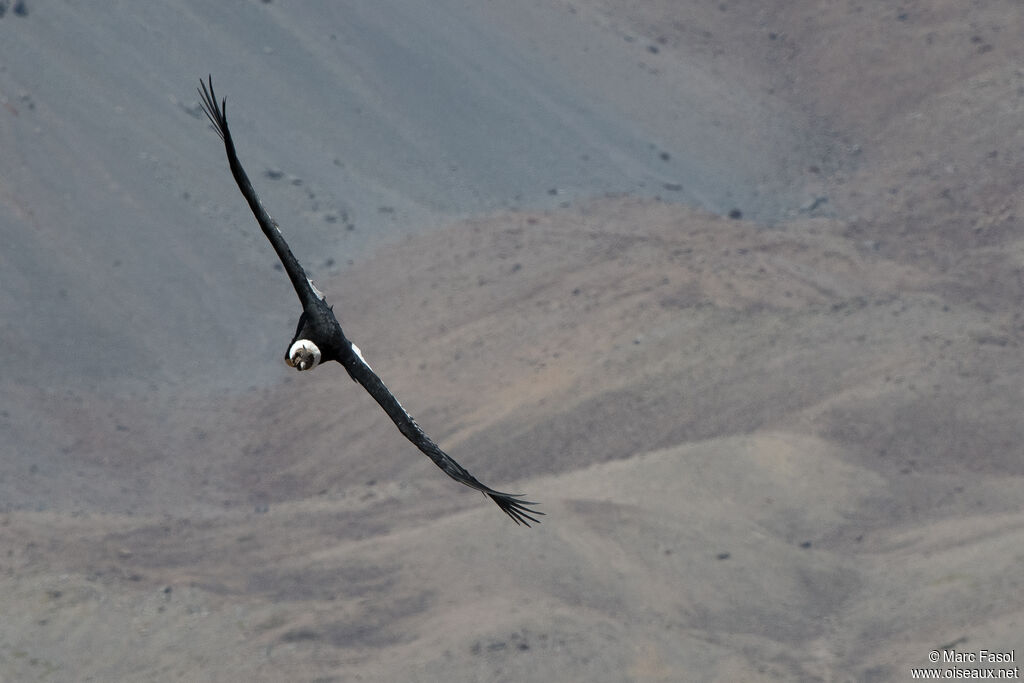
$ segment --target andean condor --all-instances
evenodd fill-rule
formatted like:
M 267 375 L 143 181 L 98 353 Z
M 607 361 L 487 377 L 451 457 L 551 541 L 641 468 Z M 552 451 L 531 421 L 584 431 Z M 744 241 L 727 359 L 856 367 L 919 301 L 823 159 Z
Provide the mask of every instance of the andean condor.
M 208 82 L 200 81 L 201 106 L 223 142 L 232 174 L 260 226 L 284 266 L 303 308 L 295 334 L 285 355 L 285 362 L 300 371 L 309 370 L 324 362 L 333 360 L 343 365 L 352 379 L 362 385 L 384 410 L 405 437 L 415 445 L 451 478 L 488 496 L 518 524 L 540 523 L 535 516 L 545 514 L 528 507 L 536 504 L 522 499 L 518 496 L 493 490 L 480 482 L 436 445 L 402 406 L 365 361 L 359 348 L 346 337 L 331 307 L 313 284 L 287 245 L 277 224 L 263 206 L 237 157 L 226 117 L 226 98 L 217 103 L 210 76 Z

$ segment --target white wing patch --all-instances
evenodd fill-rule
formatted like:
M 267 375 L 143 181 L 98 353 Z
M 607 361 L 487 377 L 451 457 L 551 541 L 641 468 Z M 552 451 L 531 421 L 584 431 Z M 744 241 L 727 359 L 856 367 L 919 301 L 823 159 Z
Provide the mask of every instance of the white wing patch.
M 365 359 L 361 351 L 358 346 L 350 341 L 350 347 L 361 362 L 372 372 L 374 371 Z M 388 391 L 389 394 L 411 423 L 419 430 L 419 427 L 412 415 L 405 409 L 395 396 Z
M 314 293 L 320 300 L 324 300 L 325 298 L 324 294 L 320 291 L 309 277 L 307 277 L 307 282 L 310 287 Z
M 368 368 L 372 369 L 361 353 L 361 351 L 357 345 L 351 342 L 350 341 L 350 345 L 352 349 L 361 362 Z

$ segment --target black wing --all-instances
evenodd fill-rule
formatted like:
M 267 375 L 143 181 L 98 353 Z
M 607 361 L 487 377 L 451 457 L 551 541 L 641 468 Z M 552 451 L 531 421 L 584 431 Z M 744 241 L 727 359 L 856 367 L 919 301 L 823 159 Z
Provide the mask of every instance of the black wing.
M 215 96 L 210 75 L 208 83 L 202 81 L 199 90 L 202 109 L 223 141 L 232 174 L 239 188 L 249 205 L 261 228 L 273 247 L 288 275 L 304 309 L 309 310 L 322 295 L 315 289 L 284 239 L 276 222 L 269 214 L 263 206 L 238 159 L 228 126 L 226 115 L 226 98 L 222 99 L 219 104 Z
M 528 507 L 537 503 L 521 500 L 520 496 L 496 491 L 481 483 L 433 442 L 372 370 L 354 347 L 340 361 L 355 381 L 361 384 L 386 412 L 404 436 L 414 444 L 451 478 L 490 497 L 497 505 L 517 523 L 530 527 L 530 522 L 541 523 L 533 515 L 545 515 Z

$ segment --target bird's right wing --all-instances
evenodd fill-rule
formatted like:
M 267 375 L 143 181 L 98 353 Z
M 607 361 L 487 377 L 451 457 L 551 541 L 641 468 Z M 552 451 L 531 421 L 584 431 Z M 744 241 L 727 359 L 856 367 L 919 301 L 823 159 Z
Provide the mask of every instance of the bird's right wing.
M 350 343 L 352 349 L 339 360 L 354 380 L 361 384 L 385 411 L 405 437 L 415 445 L 451 478 L 490 497 L 497 505 L 517 523 L 530 527 L 530 522 L 541 523 L 534 515 L 545 514 L 528 507 L 537 504 L 522 500 L 520 496 L 496 491 L 481 483 L 433 442 L 400 403 L 366 362 L 357 347 Z
M 267 237 L 282 263 L 305 310 L 315 307 L 315 300 L 324 298 L 316 289 L 289 248 L 276 222 L 264 208 L 237 156 L 226 118 L 226 98 L 218 102 L 214 93 L 211 76 L 206 83 L 200 79 L 201 85 L 199 91 L 202 109 L 223 141 L 232 174 L 240 190 L 250 207 L 263 232 Z

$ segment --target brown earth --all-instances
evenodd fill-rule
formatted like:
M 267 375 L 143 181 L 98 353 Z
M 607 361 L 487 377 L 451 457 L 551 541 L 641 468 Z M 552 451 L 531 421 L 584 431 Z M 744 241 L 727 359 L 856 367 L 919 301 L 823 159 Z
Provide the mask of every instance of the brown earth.
M 516 528 L 492 503 L 453 484 L 412 448 L 338 366 L 244 390 L 104 399 L 25 386 L 29 398 L 5 418 L 41 433 L 60 431 L 67 468 L 6 484 L 38 492 L 50 504 L 0 514 L 0 680 L 478 681 L 905 680 L 935 649 L 1024 651 L 1023 545 L 1024 265 L 1024 132 L 1024 10 L 1015 2 L 720 2 L 565 2 L 576 21 L 634 42 L 645 67 L 668 73 L 699 63 L 723 83 L 833 131 L 836 165 L 808 168 L 802 186 L 809 203 L 769 226 L 655 199 L 611 195 L 550 210 L 503 210 L 394 242 L 320 284 L 367 359 L 429 433 L 475 475 L 496 488 L 525 492 L 547 515 L 536 529 Z M 123 510 L 95 504 L 115 484 L 123 489 Z

